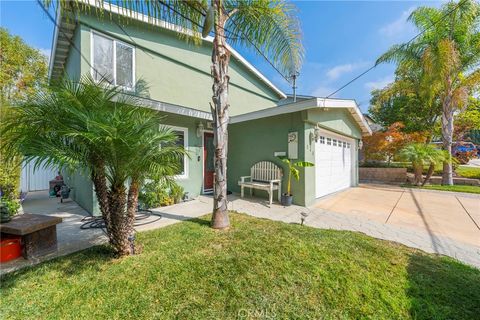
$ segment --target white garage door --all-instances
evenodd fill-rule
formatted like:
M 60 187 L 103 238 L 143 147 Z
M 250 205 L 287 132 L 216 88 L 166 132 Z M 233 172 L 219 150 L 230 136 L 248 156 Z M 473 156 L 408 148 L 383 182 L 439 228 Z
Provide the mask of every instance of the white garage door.
M 316 198 L 321 197 L 326 195 L 352 186 L 353 168 L 353 160 L 354 140 L 322 131 L 318 140 L 315 144 L 315 161 L 316 183 Z

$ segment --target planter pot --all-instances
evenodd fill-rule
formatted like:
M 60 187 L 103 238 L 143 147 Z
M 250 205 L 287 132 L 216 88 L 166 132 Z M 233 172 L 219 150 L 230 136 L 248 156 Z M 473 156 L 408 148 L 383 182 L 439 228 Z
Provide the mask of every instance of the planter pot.
M 293 195 L 282 194 L 281 197 L 281 204 L 284 206 L 288 206 L 292 205 L 293 197 Z

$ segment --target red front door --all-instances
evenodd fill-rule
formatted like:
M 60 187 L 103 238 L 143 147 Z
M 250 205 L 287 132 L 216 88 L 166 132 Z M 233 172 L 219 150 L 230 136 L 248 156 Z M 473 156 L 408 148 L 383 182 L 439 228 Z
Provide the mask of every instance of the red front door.
M 214 176 L 214 148 L 213 137 L 214 139 L 213 133 L 204 132 L 204 137 L 203 145 L 204 159 L 204 191 L 213 190 Z

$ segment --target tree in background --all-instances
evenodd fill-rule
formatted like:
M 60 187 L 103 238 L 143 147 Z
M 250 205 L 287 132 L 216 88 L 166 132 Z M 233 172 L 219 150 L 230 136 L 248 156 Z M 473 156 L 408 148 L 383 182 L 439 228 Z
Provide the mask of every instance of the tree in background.
M 470 136 L 471 132 L 475 130 L 480 130 L 480 99 L 476 99 L 471 97 L 467 106 L 464 110 L 455 115 L 454 120 L 454 141 L 459 141 L 471 139 Z
M 404 126 L 402 123 L 398 122 L 391 125 L 384 131 L 374 132 L 371 136 L 363 137 L 363 149 L 365 157 L 365 161 L 387 161 L 388 165 L 392 161 L 400 149 L 401 149 L 406 145 L 413 142 L 424 142 L 425 138 L 423 134 L 418 132 L 410 133 L 403 132 Z
M 30 97 L 34 95 L 36 91 L 44 87 L 46 83 L 47 68 L 46 57 L 37 50 L 27 45 L 20 37 L 11 35 L 6 28 L 0 28 L 0 124 L 11 113 L 12 107 L 26 100 Z M 21 162 L 21 156 L 17 154 L 7 157 L 1 152 L 4 141 L 3 137 L 0 141 L 0 194 L 2 197 L 2 201 L 7 202 L 12 207 L 18 207 L 15 203 L 18 198 L 18 193 L 20 186 Z
M 11 105 L 24 101 L 31 96 L 39 89 L 45 86 L 47 73 L 47 59 L 40 51 L 27 45 L 20 37 L 11 35 L 6 28 L 0 28 L 0 88 L 0 97 L 2 105 Z
M 97 83 L 89 77 L 81 79 L 80 83 L 66 80 L 46 91 L 39 91 L 27 102 L 15 108 L 3 121 L 0 131 L 4 144 L 3 152 L 7 155 L 21 153 L 26 161 L 39 165 L 59 167 L 74 172 L 81 168 L 86 168 L 93 182 L 101 213 L 106 225 L 106 231 L 111 245 L 119 256 L 134 254 L 133 224 L 137 207 L 139 190 L 146 178 L 168 177 L 176 174 L 185 153 L 184 149 L 175 145 L 177 138 L 173 131 L 164 127 L 159 128 L 162 119 L 156 111 L 137 106 L 138 102 L 135 97 L 122 94 L 122 89 L 112 86 L 105 82 Z
M 372 91 L 371 105 L 369 109 L 369 113 L 373 119 L 384 127 L 388 127 L 396 122 L 400 122 L 406 126 L 402 129 L 407 132 L 424 132 L 429 135 L 427 140 L 432 140 L 432 129 L 441 114 L 441 103 L 437 96 L 438 86 L 434 86 L 435 82 L 430 81 L 430 76 L 422 67 L 421 61 L 417 61 L 413 60 L 408 63 L 400 64 L 395 73 L 395 81 L 382 89 Z
M 377 63 L 388 62 L 396 62 L 401 65 L 422 61 L 422 67 L 430 77 L 431 85 L 439 88 L 438 97 L 442 106 L 442 133 L 443 147 L 451 156 L 454 127 L 454 116 L 455 112 L 465 106 L 469 96 L 477 89 L 480 82 L 480 69 L 478 68 L 480 60 L 480 4 L 472 0 L 462 0 L 458 3 L 451 1 L 445 4 L 440 9 L 429 7 L 419 7 L 410 15 L 409 19 L 421 33 L 414 41 L 406 44 L 393 46 L 377 60 Z M 443 168 L 442 185 L 453 185 L 453 172 L 451 162 L 445 161 Z

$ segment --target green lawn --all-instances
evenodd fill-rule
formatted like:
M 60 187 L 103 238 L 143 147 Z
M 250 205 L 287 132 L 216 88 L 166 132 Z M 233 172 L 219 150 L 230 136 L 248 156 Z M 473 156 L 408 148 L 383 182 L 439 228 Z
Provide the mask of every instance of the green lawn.
M 433 190 L 445 191 L 469 193 L 480 194 L 480 186 L 457 185 L 447 186 L 449 185 L 426 185 L 423 187 L 408 185 L 403 185 L 403 187 L 413 188 L 417 188 Z
M 1 280 L 1 319 L 164 319 L 169 318 L 192 319 L 248 319 L 259 318 L 270 319 L 350 319 L 354 318 L 385 319 L 477 319 L 480 312 L 480 270 L 469 267 L 449 258 L 434 256 L 393 243 L 377 240 L 359 233 L 317 229 L 253 218 L 240 214 L 231 214 L 233 226 L 229 231 L 215 231 L 208 227 L 209 216 L 138 235 L 144 249 L 142 254 L 118 260 L 113 258 L 107 247 L 96 247 L 8 275 Z
M 463 166 L 459 166 L 455 171 L 457 174 L 463 177 L 468 178 L 475 178 L 480 179 L 480 168 Z

